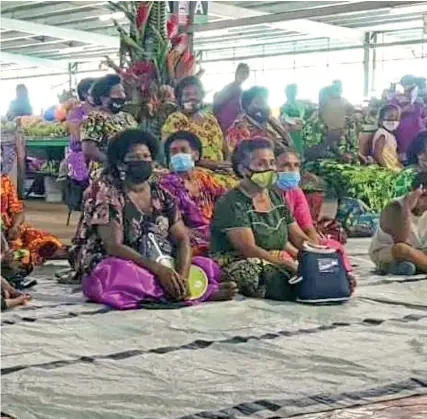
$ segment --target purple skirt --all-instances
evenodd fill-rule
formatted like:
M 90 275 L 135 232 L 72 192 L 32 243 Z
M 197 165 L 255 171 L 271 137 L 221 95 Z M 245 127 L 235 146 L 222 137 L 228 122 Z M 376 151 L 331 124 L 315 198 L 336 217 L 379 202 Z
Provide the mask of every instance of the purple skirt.
M 162 302 L 166 301 L 165 295 L 163 289 L 152 273 L 130 261 L 125 260 L 113 257 L 107 257 L 98 264 L 91 273 L 83 278 L 82 283 L 82 290 L 85 296 L 95 303 L 104 304 L 120 310 L 133 309 L 140 308 L 142 302 Z M 220 268 L 213 260 L 203 257 L 197 256 L 192 259 L 192 264 L 201 268 L 206 274 L 208 278 L 208 288 L 202 297 L 198 300 L 184 301 L 183 304 L 188 305 L 193 305 L 208 300 L 214 292 L 218 289 L 221 273 Z

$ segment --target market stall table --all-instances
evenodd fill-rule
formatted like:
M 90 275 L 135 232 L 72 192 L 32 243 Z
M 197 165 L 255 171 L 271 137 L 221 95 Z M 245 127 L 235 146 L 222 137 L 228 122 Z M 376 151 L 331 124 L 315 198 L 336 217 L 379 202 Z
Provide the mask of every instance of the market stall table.
M 69 143 L 69 137 L 33 137 L 25 136 L 24 139 L 27 158 L 30 151 L 33 152 L 41 151 L 47 157 L 47 161 L 54 161 L 58 162 L 62 161 L 65 155 L 65 150 Z M 46 197 L 49 202 L 51 200 L 56 201 L 60 200 L 60 192 L 55 180 L 53 178 L 57 177 L 58 173 L 43 169 L 31 172 L 30 172 L 24 167 L 21 173 L 25 173 L 25 179 L 33 178 L 34 180 L 29 189 L 25 195 L 27 198 L 33 192 L 38 182 L 44 182 Z M 48 196 L 52 189 L 54 197 Z

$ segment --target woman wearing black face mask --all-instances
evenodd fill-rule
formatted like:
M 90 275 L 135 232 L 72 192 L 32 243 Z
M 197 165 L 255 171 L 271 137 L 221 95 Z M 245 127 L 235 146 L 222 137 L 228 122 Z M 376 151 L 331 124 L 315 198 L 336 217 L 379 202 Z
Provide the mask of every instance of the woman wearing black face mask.
M 226 144 L 230 155 L 239 144 L 244 140 L 249 140 L 255 138 L 265 138 L 271 140 L 276 146 L 289 145 L 290 141 L 289 135 L 277 120 L 271 117 L 268 102 L 268 90 L 263 87 L 255 86 L 244 92 L 242 96 L 242 105 L 243 113 L 239 116 L 228 130 L 226 136 Z
M 126 98 L 123 86 L 120 77 L 116 75 L 111 74 L 97 80 L 91 88 L 91 96 L 94 103 L 97 108 L 89 113 L 86 120 L 82 123 L 80 136 L 82 143 L 82 148 L 86 159 L 89 163 L 89 173 L 91 180 L 99 175 L 101 166 L 106 160 L 105 149 L 110 138 L 127 128 L 136 127 L 137 123 L 131 115 L 122 111 Z
M 237 293 L 235 284 L 219 284 L 220 269 L 211 259 L 200 257 L 192 258 L 189 235 L 172 197 L 155 182 L 149 182 L 152 171 L 152 156 L 157 154 L 158 142 L 151 134 L 135 129 L 127 129 L 109 143 L 107 154 L 107 166 L 101 176 L 90 185 L 85 194 L 84 210 L 72 248 L 72 263 L 82 284 L 83 293 L 92 301 L 109 305 L 118 309 L 132 309 L 140 307 L 142 303 L 159 303 L 172 302 L 187 305 L 208 300 L 230 299 Z M 198 276 L 196 282 L 192 282 L 194 270 Z

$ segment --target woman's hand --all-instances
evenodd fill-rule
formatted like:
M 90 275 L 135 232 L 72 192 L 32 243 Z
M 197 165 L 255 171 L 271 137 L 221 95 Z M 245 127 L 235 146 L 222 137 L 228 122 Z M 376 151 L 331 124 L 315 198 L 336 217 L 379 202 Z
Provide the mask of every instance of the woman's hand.
M 188 293 L 186 280 L 179 275 L 174 269 L 169 268 L 162 265 L 159 265 L 153 272 L 167 295 L 169 297 L 173 300 L 181 300 L 185 298 Z
M 14 224 L 8 229 L 6 235 L 9 242 L 12 241 L 13 241 L 19 238 L 19 229 L 20 225 L 18 224 Z

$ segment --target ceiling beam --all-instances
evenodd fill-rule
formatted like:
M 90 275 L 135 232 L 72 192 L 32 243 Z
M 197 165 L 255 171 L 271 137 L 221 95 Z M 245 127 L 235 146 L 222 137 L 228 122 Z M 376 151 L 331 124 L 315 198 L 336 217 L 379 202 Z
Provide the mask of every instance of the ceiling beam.
M 302 33 L 315 37 L 324 37 L 336 39 L 351 39 L 362 43 L 364 39 L 364 35 L 362 31 L 339 26 L 315 21 L 307 19 L 297 19 L 284 22 L 271 23 L 266 26 L 272 27 L 270 28 Z M 244 8 L 226 4 L 219 2 L 213 2 L 210 6 L 209 13 L 213 15 L 235 20 L 236 19 L 249 18 L 253 17 L 271 15 L 271 13 L 262 12 L 258 10 Z
M 10 63 L 31 67 L 42 67 L 51 69 L 56 70 L 63 70 L 68 68 L 68 64 L 65 62 L 59 61 L 40 58 L 36 57 L 17 54 L 5 52 L 1 52 L 0 58 L 1 62 Z
M 336 2 L 336 4 L 307 9 L 295 10 L 286 12 L 247 17 L 232 19 L 204 24 L 198 24 L 194 25 L 194 30 L 199 33 L 233 28 L 241 26 L 264 25 L 270 25 L 274 23 L 283 22 L 294 20 L 316 18 L 345 13 L 367 11 L 372 10 L 389 9 L 400 6 L 405 6 L 422 3 L 415 1 L 411 2 L 405 1 L 361 1 L 359 2 Z
M 62 28 L 61 27 L 45 25 L 31 22 L 1 17 L 0 24 L 1 28 L 43 36 L 47 36 L 70 41 L 78 41 L 90 44 L 114 48 L 119 48 L 119 38 L 88 32 Z

